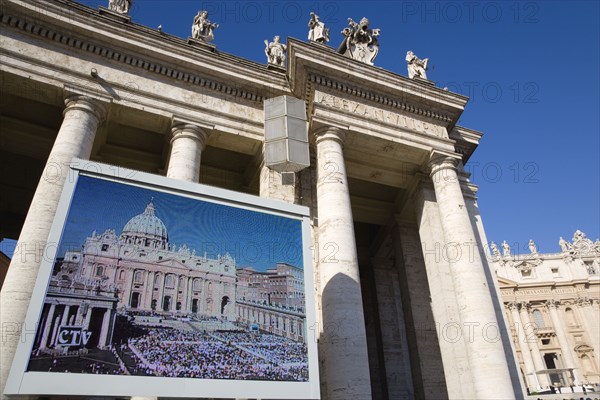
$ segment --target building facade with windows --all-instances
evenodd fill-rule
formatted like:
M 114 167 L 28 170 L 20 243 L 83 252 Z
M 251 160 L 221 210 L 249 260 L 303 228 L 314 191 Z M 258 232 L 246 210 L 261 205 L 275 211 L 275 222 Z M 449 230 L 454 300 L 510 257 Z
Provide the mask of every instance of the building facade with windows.
M 94 232 L 86 240 L 81 251 L 66 251 L 59 275 L 68 282 L 97 282 L 102 286 L 112 286 L 118 293 L 118 308 L 127 311 L 161 312 L 210 318 L 224 318 L 231 321 L 235 320 L 236 265 L 234 260 L 228 253 L 212 260 L 205 255 L 198 255 L 186 245 L 176 246 L 169 242 L 167 228 L 157 215 L 154 204 L 150 201 L 143 213 L 132 217 L 123 228 L 121 233 L 117 234 L 114 229 L 110 229 L 101 234 Z
M 0 209 L 2 237 L 20 239 L 1 292 L 1 378 L 3 387 L 20 337 L 21 328 L 65 179 L 66 166 L 75 158 L 113 165 L 117 174 L 122 167 L 306 206 L 311 212 L 315 288 L 317 324 L 310 328 L 318 343 L 322 399 L 439 398 L 522 398 L 522 387 L 495 277 L 483 250 L 486 239 L 476 200 L 477 189 L 463 168 L 478 145 L 482 133 L 457 125 L 469 98 L 439 88 L 425 79 L 412 79 L 371 65 L 375 50 L 364 52 L 364 36 L 379 33 L 365 28 L 366 18 L 346 29 L 344 55 L 324 44 L 287 38 L 287 65 L 270 67 L 227 54 L 197 38 L 182 39 L 136 23 L 124 13 L 95 9 L 67 0 L 5 0 L 0 15 L 3 48 L 0 63 L 2 99 L 0 158 L 8 173 L 1 176 L 1 192 L 8 194 Z M 86 279 L 105 276 L 124 286 L 119 295 L 120 306 L 133 308 L 194 309 L 194 276 L 167 275 L 156 266 L 144 267 L 145 248 L 155 249 L 153 264 L 171 263 L 173 267 L 211 261 L 169 249 L 165 231 L 141 231 L 138 219 L 119 234 L 111 231 L 90 236 L 85 253 L 68 253 L 65 262 L 78 254 L 84 259 Z M 282 96 L 301 102 L 307 128 L 307 168 L 290 170 L 264 160 L 269 102 Z M 249 290 L 254 283 L 261 285 L 265 278 L 245 270 L 249 301 L 221 286 L 213 296 L 236 301 L 242 317 L 265 327 L 277 314 L 276 330 L 280 325 L 308 336 L 307 328 L 285 322 L 285 311 L 293 321 L 294 304 L 282 304 L 281 293 L 298 292 L 294 269 L 278 265 L 276 274 L 267 275 L 270 289 Z M 444 255 L 457 244 L 472 256 L 453 259 Z M 224 259 L 214 261 L 227 280 L 235 278 Z M 179 296 L 177 287 L 191 287 L 192 297 Z M 212 312 L 220 311 L 219 301 L 214 301 Z M 199 310 L 209 308 L 199 297 Z M 361 25 L 361 34 L 349 34 Z
M 593 242 L 580 231 L 576 231 L 571 241 L 560 238 L 559 244 L 561 252 L 539 254 L 533 243 L 530 254 L 510 256 L 509 252 L 492 254 L 492 264 L 496 270 L 504 305 L 506 317 L 511 327 L 522 379 L 531 392 L 552 386 L 566 388 L 568 394 L 572 384 L 579 393 L 583 384 L 600 384 L 600 242 Z

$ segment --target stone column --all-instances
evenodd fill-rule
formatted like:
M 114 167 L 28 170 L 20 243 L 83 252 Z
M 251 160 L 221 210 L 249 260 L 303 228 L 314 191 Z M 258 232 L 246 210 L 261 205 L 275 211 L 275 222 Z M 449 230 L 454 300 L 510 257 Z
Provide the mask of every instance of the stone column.
M 419 227 L 419 233 L 431 299 L 431 308 L 436 324 L 438 340 L 446 379 L 446 385 L 449 398 L 475 398 L 472 378 L 469 368 L 465 336 L 460 334 L 460 316 L 450 266 L 446 258 L 442 256 L 441 247 L 444 241 L 444 234 L 442 228 L 439 210 L 432 182 L 428 177 L 423 176 L 418 189 L 415 194 L 415 205 Z
M 324 371 L 327 399 L 369 399 L 371 395 L 367 347 L 357 254 L 349 191 L 343 152 L 344 132 L 336 128 L 326 128 L 315 132 L 317 155 L 317 173 L 318 235 L 319 239 L 318 250 L 319 259 L 318 268 L 321 285 L 320 292 L 322 303 L 323 336 L 320 345 Z
M 188 300 L 187 302 L 189 287 L 189 279 L 187 276 L 183 276 L 182 294 L 181 299 L 182 299 L 181 304 L 182 302 L 181 308 L 181 312 L 185 314 L 189 311 L 187 309 L 188 305 L 187 307 Z
M 516 330 L 516 342 L 521 352 L 524 364 L 525 383 L 528 388 L 533 389 L 537 389 L 539 385 L 529 346 L 528 345 L 528 339 L 525 333 L 523 323 L 521 320 L 519 313 L 519 308 L 523 309 L 521 304 L 513 302 L 506 305 L 511 312 L 513 323 Z
M 166 274 L 164 273 L 157 273 L 157 274 L 159 281 L 158 299 L 157 304 L 157 310 L 159 311 L 163 311 L 164 307 L 164 293 L 166 278 Z
M 68 317 L 70 310 L 70 305 L 65 305 L 64 311 L 61 318 L 61 321 L 60 325 L 63 326 L 68 325 Z
M 47 348 L 47 344 L 48 338 L 54 317 L 55 309 L 55 304 L 51 304 L 47 317 L 39 347 L 43 349 L 43 348 Z
M 83 325 L 83 328 L 89 330 L 90 324 L 93 308 L 92 306 L 89 306 L 85 318 Z
M 103 316 L 103 320 L 98 344 L 100 348 L 106 348 L 108 335 L 109 335 L 109 330 L 111 319 L 111 314 L 110 309 L 106 309 L 104 314 Z
M 124 286 L 125 284 L 125 289 L 123 294 L 122 301 L 124 305 L 127 309 L 130 309 L 131 302 L 131 298 L 133 286 L 133 280 L 135 272 L 132 268 L 127 268 L 125 272 L 125 276 L 126 280 Z
M 555 300 L 550 300 L 546 302 L 551 318 L 554 329 L 561 348 L 561 351 L 566 368 L 572 368 L 574 380 L 573 384 L 578 385 L 581 383 L 580 375 L 573 355 L 573 349 L 568 340 L 568 338 L 563 326 L 561 318 L 558 313 L 558 307 L 560 307 L 560 302 Z M 571 382 L 567 382 L 569 385 Z
M 189 312 L 190 314 L 192 310 L 193 296 L 193 290 L 194 290 L 193 286 L 193 282 L 194 278 L 190 277 L 188 280 L 187 307 L 188 314 Z
M 2 339 L 0 343 L 0 393 L 3 391 L 11 364 L 21 335 L 21 330 L 35 283 L 49 233 L 68 172 L 68 165 L 73 158 L 89 159 L 97 129 L 104 114 L 104 107 L 86 96 L 70 96 L 65 101 L 64 118 L 31 203 L 9 268 L 0 295 L 0 326 Z
M 520 313 L 521 321 L 523 324 L 523 329 L 527 338 L 532 337 L 527 342 L 531 351 L 532 358 L 536 372 L 547 369 L 539 348 L 537 337 L 537 327 L 531 323 L 529 312 L 530 304 L 525 302 L 521 303 Z M 542 387 L 547 387 L 551 384 L 548 379 L 548 375 L 545 373 L 538 376 L 536 373 L 538 384 Z M 531 334 L 528 334 L 529 328 L 531 328 Z
M 586 298 L 578 298 L 576 303 L 580 310 L 580 318 L 583 322 L 591 344 L 594 350 L 595 359 L 597 368 L 600 369 L 600 322 L 598 319 L 598 314 L 593 307 L 592 303 L 592 299 Z
M 167 172 L 167 177 L 177 179 L 199 183 L 201 158 L 201 153 L 205 148 L 208 135 L 203 129 L 195 125 L 180 123 L 176 123 L 172 129 L 172 133 L 170 157 Z
M 149 271 L 147 277 L 147 283 L 145 301 L 145 309 L 147 310 L 151 310 L 151 305 L 153 296 L 154 288 L 155 273 L 151 271 Z
M 491 290 L 488 286 L 483 263 L 476 245 L 476 240 L 458 178 L 456 167 L 459 159 L 441 154 L 435 154 L 430 163 L 432 180 L 437 201 L 444 238 L 443 254 L 449 263 L 464 335 L 469 335 L 466 344 L 469 362 L 476 398 L 487 399 L 495 398 L 510 399 L 515 398 L 509 369 L 500 335 L 500 327 L 493 303 Z

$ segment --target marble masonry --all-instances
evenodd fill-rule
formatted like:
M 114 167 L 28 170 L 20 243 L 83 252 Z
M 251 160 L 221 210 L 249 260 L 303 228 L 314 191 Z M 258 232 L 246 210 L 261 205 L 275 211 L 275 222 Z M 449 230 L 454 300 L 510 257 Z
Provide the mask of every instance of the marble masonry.
M 271 273 L 285 272 L 290 277 L 273 293 L 248 290 L 246 282 L 270 278 L 236 266 L 225 256 L 217 261 L 223 277 L 202 280 L 216 285 L 212 312 L 249 320 L 256 311 L 259 330 L 280 329 L 285 325 L 291 338 L 306 330 L 317 339 L 322 399 L 521 399 L 526 391 L 508 324 L 515 315 L 507 313 L 502 301 L 524 301 L 500 296 L 494 269 L 484 251 L 487 242 L 477 203 L 477 189 L 463 168 L 479 144 L 482 133 L 458 124 L 469 98 L 440 88 L 426 79 L 427 59 L 407 56 L 410 77 L 372 66 L 380 50 L 404 55 L 409 48 L 383 47 L 378 40 L 386 33 L 362 14 L 359 23 L 350 18 L 341 35 L 315 14 L 306 16 L 308 38 L 276 37 L 265 42 L 265 61 L 258 63 L 218 51 L 218 38 L 225 25 L 202 9 L 182 24 L 193 24 L 189 38 L 181 38 L 138 24 L 128 13 L 130 1 L 110 1 L 109 8 L 94 9 L 68 0 L 5 0 L 0 11 L 2 50 L 0 69 L 2 100 L 0 157 L 9 174 L 2 177 L 1 236 L 19 240 L 1 292 L 0 389 L 4 388 L 50 231 L 70 160 L 79 158 L 306 206 L 311 212 L 314 278 L 316 301 L 317 324 L 309 331 L 294 319 L 299 310 L 289 303 L 287 316 L 260 303 L 267 296 L 298 294 L 300 285 L 293 266 L 278 264 Z M 97 264 L 77 264 L 81 277 L 104 273 L 124 289 L 97 299 L 94 325 L 102 329 L 122 307 L 193 312 L 195 299 L 203 311 L 209 309 L 207 299 L 174 288 L 193 288 L 196 276 L 180 274 L 177 264 L 132 265 L 123 271 L 98 269 L 102 265 L 114 265 L 101 254 L 121 239 L 169 249 L 166 236 L 115 226 L 114 231 L 89 233 L 90 250 L 98 245 L 101 253 L 91 258 L 80 252 L 66 254 L 65 267 L 83 257 Z M 296 151 L 309 152 L 308 163 L 293 168 L 265 161 L 265 112 L 275 97 L 302 102 L 294 122 L 285 126 L 290 138 L 277 143 L 292 161 Z M 578 371 L 598 372 L 593 338 L 582 334 L 579 359 L 588 354 L 590 362 L 562 357 L 574 380 L 591 379 Z M 87 314 L 70 308 L 62 293 L 60 309 L 49 304 L 43 312 L 82 322 Z M 570 306 L 583 325 L 583 310 L 592 302 L 570 296 L 577 306 Z M 150 203 L 136 218 L 152 218 L 161 213 Z M 199 255 L 189 255 L 202 273 L 206 260 Z M 524 373 L 533 379 L 539 368 L 526 363 Z M 557 308 L 544 310 L 549 325 Z M 403 60 L 397 70 L 407 71 Z

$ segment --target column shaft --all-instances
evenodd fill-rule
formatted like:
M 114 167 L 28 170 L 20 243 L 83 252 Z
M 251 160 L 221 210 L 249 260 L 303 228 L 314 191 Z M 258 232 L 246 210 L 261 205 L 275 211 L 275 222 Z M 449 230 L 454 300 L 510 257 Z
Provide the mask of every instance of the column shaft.
M 547 303 L 551 318 L 559 344 L 561 348 L 562 355 L 566 365 L 566 368 L 572 368 L 573 370 L 574 384 L 579 385 L 581 381 L 579 372 L 573 356 L 573 350 L 568 340 L 561 318 L 558 313 L 559 302 L 554 301 L 550 301 Z M 567 382 L 569 385 L 571 382 Z
M 316 133 L 318 179 L 316 184 L 318 208 L 319 261 L 318 265 L 321 287 L 323 334 L 321 343 L 326 389 L 328 400 L 369 399 L 371 395 L 367 347 L 356 245 L 348 184 L 343 152 L 344 133 L 336 129 L 326 129 Z
M 42 348 L 47 348 L 47 343 L 50 332 L 50 331 L 54 317 L 55 309 L 55 304 L 51 304 L 47 317 L 42 336 L 39 347 Z
M 67 175 L 68 165 L 74 157 L 89 159 L 96 132 L 104 111 L 100 106 L 88 98 L 81 96 L 71 96 L 65 102 L 64 119 L 55 141 L 33 198 L 26 218 L 21 231 L 20 237 L 0 294 L 0 324 L 2 332 L 2 339 L 0 343 L 0 392 L 3 391 L 13 357 L 20 338 L 20 334 L 36 279 L 48 236 Z
M 111 313 L 110 309 L 106 309 L 103 318 L 98 345 L 99 348 L 106 348 L 108 335 L 109 335 L 109 330 L 111 319 Z
M 598 314 L 595 310 L 592 304 L 592 300 L 587 298 L 580 298 L 577 303 L 582 315 L 579 317 L 582 319 L 591 344 L 594 350 L 595 359 L 596 363 L 596 367 L 600 370 L 600 323 L 598 319 Z
M 483 264 L 477 247 L 477 243 L 458 178 L 455 159 L 445 157 L 433 160 L 431 176 L 440 213 L 441 222 L 444 233 L 444 245 L 441 250 L 449 262 L 457 300 L 462 327 L 469 339 L 466 344 L 470 367 L 476 397 L 480 399 L 495 398 L 510 399 L 515 397 L 507 361 L 500 335 L 500 327 L 492 299 L 492 292 L 488 286 Z
M 176 124 L 172 130 L 171 149 L 169 163 L 167 171 L 167 177 L 199 183 L 200 174 L 201 154 L 205 147 L 208 135 L 205 131 L 195 125 L 183 124 Z
M 159 282 L 159 286 L 157 306 L 156 305 L 157 311 L 163 311 L 164 307 L 164 291 L 166 278 L 166 274 L 159 274 L 158 276 Z
M 529 338 L 528 342 L 531 352 L 532 358 L 536 372 L 547 369 L 541 354 L 539 347 L 537 338 L 536 327 L 531 322 L 529 315 L 528 307 L 522 305 L 520 312 L 521 322 L 522 322 L 526 337 Z M 541 387 L 548 387 L 549 385 L 548 375 L 545 373 L 537 376 L 538 382 Z M 531 334 L 528 333 L 531 327 Z
M 465 341 L 465 337 L 461 335 L 448 341 L 448 337 L 457 326 L 460 330 L 460 318 L 450 266 L 445 257 L 441 256 L 440 246 L 444 241 L 444 236 L 434 190 L 432 183 L 424 180 L 421 184 L 420 190 L 416 193 L 415 201 L 421 244 L 430 292 L 431 306 L 437 329 L 438 341 L 443 364 L 447 390 L 449 398 L 471 398 L 475 397 Z
M 523 323 L 519 314 L 519 304 L 514 304 L 508 304 L 511 312 L 514 326 L 516 330 L 518 347 L 521 351 L 522 356 L 525 368 L 524 374 L 527 387 L 531 389 L 535 389 L 539 386 L 533 361 L 528 343 L 527 337 L 525 333 Z

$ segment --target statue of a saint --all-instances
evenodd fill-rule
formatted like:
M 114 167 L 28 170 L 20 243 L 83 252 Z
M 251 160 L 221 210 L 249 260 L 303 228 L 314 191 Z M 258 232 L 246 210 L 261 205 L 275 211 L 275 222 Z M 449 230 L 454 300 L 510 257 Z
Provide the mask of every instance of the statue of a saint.
M 192 37 L 195 39 L 200 39 L 206 42 L 211 42 L 214 38 L 214 29 L 218 28 L 219 25 L 215 23 L 211 23 L 208 17 L 208 12 L 204 10 L 198 12 L 198 13 L 194 18 L 192 29 Z
M 412 51 L 408 51 L 406 57 L 409 78 L 413 79 L 416 77 L 424 79 L 427 79 L 426 72 L 425 72 L 428 68 L 428 63 L 429 59 L 427 58 L 423 60 L 419 59 Z
M 502 244 L 503 254 L 504 257 L 510 256 L 510 247 L 508 243 L 504 240 Z
M 564 252 L 569 252 L 570 250 L 570 244 L 561 236 L 559 240 L 559 245 L 563 253 Z
M 573 242 L 579 241 L 586 238 L 586 234 L 579 230 L 576 230 L 572 239 Z
M 312 41 L 320 43 L 325 44 L 329 41 L 329 29 L 325 27 L 325 24 L 320 20 L 319 16 L 312 12 L 310 14 L 310 19 L 308 24 L 310 31 L 309 29 L 308 37 L 309 41 Z
M 493 257 L 500 257 L 500 252 L 496 243 L 492 241 L 490 245 L 490 249 L 491 247 Z
M 122 14 L 127 14 L 130 8 L 131 8 L 132 0 L 109 0 L 108 9 L 115 12 Z
M 528 246 L 531 253 L 532 254 L 537 254 L 537 247 L 534 241 L 532 240 L 530 240 Z
M 267 57 L 269 64 L 280 66 L 284 66 L 285 58 L 285 53 L 288 47 L 280 42 L 280 36 L 275 36 L 272 43 L 267 40 L 264 41 L 265 45 L 265 53 Z
M 349 26 L 343 29 L 342 34 L 346 37 L 340 45 L 337 52 L 353 59 L 372 65 L 374 60 L 377 56 L 379 49 L 378 37 L 380 34 L 380 29 L 369 29 L 369 20 L 363 17 L 358 24 L 349 17 L 348 22 Z

